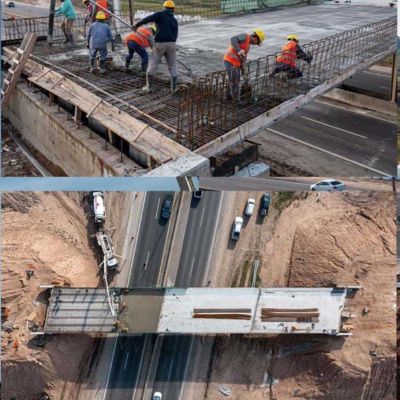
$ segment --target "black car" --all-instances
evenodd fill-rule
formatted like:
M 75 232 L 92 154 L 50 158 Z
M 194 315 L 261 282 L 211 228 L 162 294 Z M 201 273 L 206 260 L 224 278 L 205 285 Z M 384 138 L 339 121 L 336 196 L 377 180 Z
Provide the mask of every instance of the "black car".
M 173 201 L 173 196 L 169 194 L 165 196 L 162 206 L 160 215 L 162 219 L 168 220 L 171 214 Z
M 267 215 L 269 207 L 271 200 L 271 195 L 267 193 L 264 193 L 261 198 L 260 202 L 260 206 L 259 211 L 260 216 L 264 217 Z

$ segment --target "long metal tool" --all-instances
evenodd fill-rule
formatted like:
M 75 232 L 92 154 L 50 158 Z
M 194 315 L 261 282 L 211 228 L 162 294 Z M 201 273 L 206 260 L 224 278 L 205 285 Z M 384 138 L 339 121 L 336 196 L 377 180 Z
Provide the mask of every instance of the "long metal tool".
M 97 2 L 93 0 L 89 0 L 92 4 L 96 6 L 109 14 L 119 21 L 124 25 L 133 31 L 135 31 L 132 26 L 124 20 L 113 13 L 107 9 L 96 3 Z M 177 60 L 178 63 L 185 68 L 188 72 L 189 76 L 193 76 L 193 72 L 191 68 L 179 60 Z

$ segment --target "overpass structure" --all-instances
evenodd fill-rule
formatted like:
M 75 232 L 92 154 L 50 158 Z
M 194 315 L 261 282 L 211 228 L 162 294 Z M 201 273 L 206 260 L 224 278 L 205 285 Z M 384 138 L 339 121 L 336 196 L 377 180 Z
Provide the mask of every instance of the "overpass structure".
M 241 106 L 226 100 L 229 87 L 227 73 L 221 70 L 197 76 L 189 76 L 186 64 L 180 67 L 182 75 L 187 75 L 177 94 L 171 95 L 168 81 L 162 76 L 157 80 L 155 93 L 143 94 L 144 77 L 140 73 L 128 74 L 122 66 L 118 66 L 118 54 L 113 67 L 106 76 L 89 74 L 86 45 L 81 41 L 67 48 L 56 43 L 49 47 L 46 42 L 38 43 L 24 70 L 24 76 L 30 86 L 12 100 L 8 112 L 9 118 L 36 149 L 53 163 L 59 165 L 66 175 L 170 175 L 210 175 L 209 158 L 227 151 L 231 147 L 252 136 L 334 88 L 346 79 L 396 52 L 396 17 L 390 17 L 308 43 L 302 47 L 313 56 L 312 64 L 299 66 L 303 73 L 301 78 L 287 81 L 278 75 L 271 77 L 277 54 L 270 54 L 247 63 L 247 78 L 252 90 L 242 90 Z M 43 111 L 47 119 L 51 119 L 47 130 L 64 145 L 62 150 L 71 155 L 71 160 L 60 160 L 57 140 L 50 141 L 43 132 L 27 132 L 35 121 L 29 121 L 30 113 L 24 113 L 23 108 L 33 102 L 30 90 L 47 97 L 49 106 L 65 109 L 73 132 L 75 127 L 80 130 L 72 134 L 65 132 L 65 123 L 53 130 L 55 120 L 47 116 L 48 111 Z M 71 148 L 76 142 L 94 157 L 101 157 L 101 168 L 79 166 Z M 5 63 L 12 59 L 16 48 L 11 46 L 3 49 Z M 13 30 L 19 30 L 14 25 L 24 23 L 21 19 L 13 22 Z M 94 151 L 106 143 L 106 152 Z M 46 130 L 43 124 L 39 130 Z
M 110 300 L 105 289 L 52 287 L 43 332 L 49 334 L 62 333 L 69 334 L 82 332 L 91 333 L 101 332 L 106 333 L 119 332 L 135 334 L 153 333 L 166 334 L 247 334 L 254 335 L 277 334 L 301 334 L 349 335 L 351 330 L 345 320 L 350 315 L 346 309 L 347 299 L 355 294 L 359 287 L 311 288 L 178 288 L 156 289 L 110 289 Z

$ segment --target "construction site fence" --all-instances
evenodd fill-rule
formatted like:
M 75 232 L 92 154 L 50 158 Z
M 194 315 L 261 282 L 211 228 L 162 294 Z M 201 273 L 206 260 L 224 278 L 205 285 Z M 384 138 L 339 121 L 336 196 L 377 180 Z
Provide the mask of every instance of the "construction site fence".
M 176 7 L 175 14 L 179 20 L 189 21 L 190 19 L 197 20 L 203 18 L 210 18 L 222 16 L 261 11 L 278 7 L 306 4 L 312 3 L 312 0 L 202 0 L 187 0 L 179 1 L 175 2 Z M 121 13 L 129 13 L 131 7 L 134 14 L 134 18 L 138 19 L 142 18 L 151 12 L 160 11 L 162 2 L 158 0 L 121 0 Z
M 240 102 L 228 100 L 229 96 L 229 81 L 227 71 L 222 70 L 208 74 L 195 82 L 181 88 L 179 100 L 178 125 L 177 140 L 192 149 L 197 148 L 267 111 L 287 100 L 308 92 L 312 89 L 333 78 L 337 77 L 361 63 L 366 61 L 394 47 L 396 43 L 396 16 L 384 20 L 347 31 L 313 42 L 304 45 L 303 49 L 307 54 L 313 56 L 310 65 L 303 60 L 296 60 L 296 68 L 302 72 L 302 76 L 292 80 L 289 75 L 285 72 L 271 76 L 276 66 L 276 59 L 281 53 L 266 56 L 246 63 L 247 73 L 242 79 Z

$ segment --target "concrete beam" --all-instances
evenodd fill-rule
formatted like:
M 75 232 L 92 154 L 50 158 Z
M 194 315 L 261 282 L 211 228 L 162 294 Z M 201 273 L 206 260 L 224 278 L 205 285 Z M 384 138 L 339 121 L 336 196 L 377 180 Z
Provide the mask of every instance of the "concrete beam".
M 397 49 L 395 44 L 392 47 L 361 63 L 351 68 L 337 77 L 327 80 L 322 84 L 312 89 L 304 95 L 300 95 L 283 103 L 276 107 L 260 115 L 201 147 L 194 152 L 208 158 L 222 153 L 226 151 L 230 148 L 238 144 L 243 140 L 251 137 L 280 120 L 288 116 L 339 85 L 344 81 L 358 72 L 365 70 L 391 54 Z

